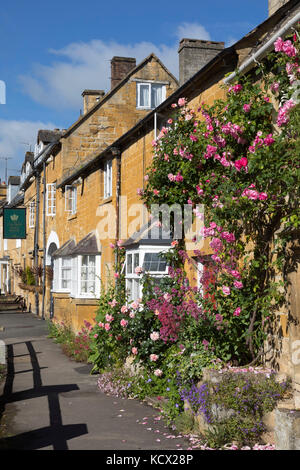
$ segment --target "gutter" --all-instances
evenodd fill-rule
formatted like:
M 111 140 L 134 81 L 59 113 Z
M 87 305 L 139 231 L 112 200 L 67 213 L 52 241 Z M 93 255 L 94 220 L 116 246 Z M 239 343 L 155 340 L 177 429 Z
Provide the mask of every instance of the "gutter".
M 243 72 L 246 73 L 251 67 L 253 63 L 257 61 L 258 58 L 261 58 L 267 54 L 271 50 L 274 45 L 274 43 L 279 36 L 284 36 L 300 19 L 300 12 L 299 12 L 274 34 L 272 36 L 268 41 L 245 61 L 242 64 L 239 68 L 237 72 L 234 72 L 224 79 L 224 83 L 227 84 L 231 82 L 237 75 Z

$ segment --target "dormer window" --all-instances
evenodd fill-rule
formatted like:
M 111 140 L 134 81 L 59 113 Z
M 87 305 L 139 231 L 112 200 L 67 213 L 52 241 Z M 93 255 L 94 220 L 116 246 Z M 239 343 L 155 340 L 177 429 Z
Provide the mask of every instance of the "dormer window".
M 166 85 L 153 82 L 137 82 L 137 108 L 146 109 L 154 109 L 166 99 Z

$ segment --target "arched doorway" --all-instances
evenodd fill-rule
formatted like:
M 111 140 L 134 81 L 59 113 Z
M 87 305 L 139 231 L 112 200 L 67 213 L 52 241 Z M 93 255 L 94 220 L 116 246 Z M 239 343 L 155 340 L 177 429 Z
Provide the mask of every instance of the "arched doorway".
M 53 287 L 54 267 L 54 263 L 53 254 L 58 248 L 56 244 L 57 243 L 52 242 L 49 246 L 48 248 L 46 262 L 47 271 L 48 279 L 51 280 L 50 291 L 49 301 L 50 305 L 50 310 L 49 315 L 50 313 L 50 319 L 53 318 L 54 314 L 54 306 L 53 291 Z

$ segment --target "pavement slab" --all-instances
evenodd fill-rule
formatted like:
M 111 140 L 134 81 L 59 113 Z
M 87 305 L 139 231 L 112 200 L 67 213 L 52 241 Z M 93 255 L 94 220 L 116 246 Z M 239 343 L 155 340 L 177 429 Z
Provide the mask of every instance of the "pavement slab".
M 190 446 L 188 440 L 168 429 L 156 410 L 136 400 L 122 399 L 106 395 L 97 388 L 98 375 L 90 375 L 90 365 L 74 362 L 63 354 L 60 346 L 47 336 L 48 331 L 46 322 L 30 313 L 7 313 L 0 314 L 0 326 L 4 327 L 0 334 L 0 340 L 5 341 L 7 352 L 7 378 L 0 386 L 0 420 L 3 415 L 6 424 L 8 437 L 0 439 L 0 449 L 31 450 L 35 449 L 58 450 L 185 450 Z

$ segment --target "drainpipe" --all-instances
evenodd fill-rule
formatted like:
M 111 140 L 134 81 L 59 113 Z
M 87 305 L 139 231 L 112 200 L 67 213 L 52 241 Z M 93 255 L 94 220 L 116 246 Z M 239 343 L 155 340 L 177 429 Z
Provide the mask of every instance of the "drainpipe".
M 157 137 L 157 114 L 155 111 L 154 116 L 154 138 L 156 141 Z
M 119 149 L 114 147 L 111 151 L 112 152 L 112 156 L 116 158 L 116 233 L 115 237 L 116 239 L 116 243 L 119 239 L 120 233 L 120 204 L 121 182 L 121 153 Z M 115 264 L 117 264 L 118 260 L 118 247 L 116 244 L 115 259 Z
M 250 57 L 244 62 L 242 64 L 238 70 L 239 75 L 242 72 L 246 73 L 249 69 L 253 63 L 263 56 L 273 48 L 275 42 L 278 37 L 283 36 L 300 20 L 300 12 L 299 12 L 291 19 L 281 28 L 260 48 Z M 238 73 L 234 72 L 224 79 L 224 84 L 230 83 L 236 76 Z
M 46 163 L 44 159 L 43 164 L 43 271 L 42 290 L 43 288 L 42 295 L 42 318 L 44 321 L 45 317 L 45 305 L 46 273 L 46 225 L 45 221 L 46 207 Z
M 40 193 L 40 173 L 36 173 L 36 190 L 37 194 L 36 201 L 36 210 L 35 231 L 35 244 L 34 248 L 35 264 L 36 272 L 35 276 L 36 286 L 38 286 L 39 279 L 38 272 L 38 263 L 39 259 L 38 255 L 39 249 L 39 242 L 38 244 L 39 236 L 39 215 Z M 36 289 L 35 294 L 35 305 L 36 315 L 39 315 L 39 293 Z

